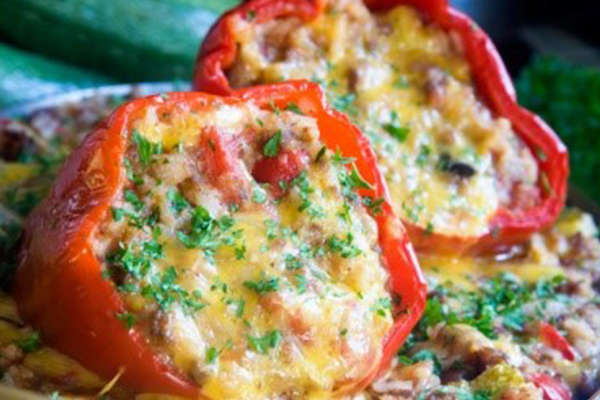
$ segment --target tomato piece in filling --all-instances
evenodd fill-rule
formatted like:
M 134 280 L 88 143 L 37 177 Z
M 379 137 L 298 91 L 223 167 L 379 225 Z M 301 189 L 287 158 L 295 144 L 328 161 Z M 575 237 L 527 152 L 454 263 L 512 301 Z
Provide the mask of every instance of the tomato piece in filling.
M 309 23 L 296 18 L 281 18 L 257 24 L 240 14 L 233 24 L 238 51 L 234 62 L 227 72 L 230 84 L 234 88 L 292 79 L 309 79 L 320 83 L 328 94 L 331 103 L 363 128 L 379 157 L 379 164 L 388 182 L 396 212 L 409 225 L 416 225 L 427 234 L 467 237 L 477 237 L 491 233 L 491 222 L 499 209 L 506 208 L 516 213 L 539 205 L 541 198 L 539 167 L 533 154 L 515 132 L 509 120 L 495 116 L 478 98 L 470 69 L 459 42 L 452 34 L 424 21 L 422 15 L 410 6 L 399 6 L 383 13 L 371 13 L 360 0 L 326 1 L 325 10 Z
M 353 189 L 365 184 L 355 170 L 346 168 L 349 161 L 323 147 L 315 119 L 287 111 L 264 111 L 252 105 L 218 105 L 202 114 L 179 112 L 157 118 L 153 107 L 133 123 L 132 139 L 125 154 L 127 178 L 111 205 L 111 211 L 97 228 L 92 249 L 102 262 L 105 273 L 116 285 L 128 311 L 116 317 L 146 335 L 153 347 L 200 387 L 201 393 L 209 398 L 265 399 L 293 393 L 302 398 L 335 391 L 351 382 L 362 380 L 380 365 L 385 337 L 393 325 L 387 272 L 381 263 L 376 222 L 366 211 Z

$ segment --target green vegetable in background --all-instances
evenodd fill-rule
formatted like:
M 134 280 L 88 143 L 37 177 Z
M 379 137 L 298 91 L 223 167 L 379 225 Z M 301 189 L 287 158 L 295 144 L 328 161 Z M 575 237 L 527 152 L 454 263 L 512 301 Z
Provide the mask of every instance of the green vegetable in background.
M 55 62 L 0 44 L 0 108 L 35 99 L 75 89 L 90 87 L 111 83 L 110 79 L 97 74 Z
M 571 181 L 580 188 L 596 199 L 600 198 L 600 182 L 596 179 L 600 168 L 600 69 L 585 67 L 577 67 L 552 58 L 538 58 L 522 72 L 516 84 L 520 103 L 542 116 L 557 132 L 569 148 L 571 159 Z
M 237 4 L 240 0 L 2 0 L 0 15 L 0 33 L 26 49 L 76 65 L 92 69 L 124 81 L 138 82 L 182 79 L 189 80 L 192 74 L 193 64 L 202 38 L 219 15 Z

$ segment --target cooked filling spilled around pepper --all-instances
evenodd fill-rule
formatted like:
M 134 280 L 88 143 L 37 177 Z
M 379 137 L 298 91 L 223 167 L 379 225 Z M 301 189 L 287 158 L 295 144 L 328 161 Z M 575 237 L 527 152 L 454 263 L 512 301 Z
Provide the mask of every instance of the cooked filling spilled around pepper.
M 335 390 L 372 372 L 381 358 L 384 339 L 393 322 L 391 311 L 392 298 L 386 289 L 387 275 L 380 259 L 376 224 L 353 189 L 365 184 L 350 160 L 323 148 L 315 120 L 286 110 L 262 111 L 252 106 L 221 106 L 200 114 L 182 110 L 169 115 L 157 115 L 154 109 L 134 123 L 124 164 L 126 182 L 96 234 L 95 250 L 105 266 L 105 277 L 113 280 L 125 301 L 127 312 L 116 316 L 128 327 L 144 331 L 154 347 L 163 353 L 202 388 L 202 393 L 210 398 L 266 399 L 292 393 L 302 398 Z
M 351 117 L 368 134 L 379 157 L 379 164 L 387 179 L 398 215 L 430 232 L 452 235 L 480 235 L 488 232 L 489 222 L 499 207 L 507 207 L 514 210 L 527 209 L 538 204 L 542 194 L 538 188 L 539 174 L 536 162 L 531 152 L 514 132 L 508 120 L 494 116 L 477 97 L 468 64 L 461 52 L 461 45 L 454 36 L 424 22 L 421 15 L 413 8 L 402 6 L 383 14 L 371 14 L 359 0 L 329 1 L 323 15 L 309 24 L 293 19 L 284 19 L 256 25 L 249 19 L 238 19 L 236 26 L 239 49 L 238 56 L 228 73 L 233 87 L 295 79 L 310 79 L 318 82 L 324 87 L 333 105 Z

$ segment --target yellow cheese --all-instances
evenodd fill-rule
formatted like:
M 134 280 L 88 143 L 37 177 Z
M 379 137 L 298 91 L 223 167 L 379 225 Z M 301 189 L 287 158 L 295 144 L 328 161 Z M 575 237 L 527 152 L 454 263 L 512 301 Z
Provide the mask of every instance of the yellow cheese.
M 444 283 L 449 282 L 458 287 L 468 290 L 476 290 L 478 286 L 478 282 L 483 278 L 491 278 L 501 273 L 506 272 L 513 273 L 521 279 L 526 282 L 532 283 L 544 279 L 550 279 L 556 276 L 564 276 L 564 271 L 559 265 L 545 265 L 529 261 L 523 262 L 515 261 L 497 262 L 493 260 L 487 259 L 464 256 L 459 258 L 436 256 L 421 254 L 419 260 L 424 271 L 430 280 L 440 283 Z
M 292 79 L 312 79 L 323 85 L 332 104 L 346 113 L 368 134 L 379 157 L 379 164 L 388 182 L 397 214 L 405 220 L 430 230 L 449 235 L 478 236 L 488 232 L 490 220 L 500 205 L 510 204 L 513 184 L 536 185 L 537 167 L 531 155 L 514 133 L 508 121 L 494 118 L 476 96 L 468 64 L 460 50 L 460 44 L 448 33 L 435 26 L 424 23 L 419 13 L 411 7 L 399 6 L 381 15 L 373 14 L 358 0 L 327 2 L 326 11 L 313 22 L 297 26 L 295 21 L 278 20 L 276 24 L 256 25 L 240 20 L 236 26 L 240 52 L 229 73 L 232 84 L 238 86 Z M 449 159 L 467 166 L 466 177 L 442 165 Z M 274 62 L 264 55 L 270 45 L 282 55 Z
M 140 287 L 124 295 L 128 308 L 142 326 L 152 326 L 146 332 L 155 346 L 201 387 L 202 393 L 209 398 L 258 399 L 274 398 L 293 391 L 305 398 L 326 398 L 338 389 L 371 373 L 381 357 L 384 339 L 392 324 L 390 295 L 386 289 L 388 276 L 380 258 L 375 221 L 366 212 L 359 199 L 343 195 L 340 176 L 347 167 L 333 164 L 332 154 L 325 155 L 318 164 L 312 161 L 281 198 L 272 198 L 268 188 L 258 184 L 252 176 L 254 161 L 263 156 L 263 145 L 276 132 L 282 132 L 281 147 L 303 150 L 313 161 L 322 147 L 315 119 L 288 112 L 277 113 L 261 111 L 252 106 L 218 106 L 199 114 L 180 109 L 160 122 L 156 110 L 150 109 L 143 118 L 134 122 L 135 134 L 162 148 L 145 167 L 138 159 L 136 139 L 132 139 L 128 154 L 131 170 L 143 183 L 128 182 L 122 196 L 115 200 L 112 208 L 125 211 L 125 216 L 116 221 L 109 214 L 97 240 L 97 253 L 110 264 L 127 248 L 134 260 L 148 242 L 155 255 L 141 272 L 135 266 L 123 267 L 131 258 L 115 262 L 128 272 L 126 283 Z M 233 212 L 212 178 L 202 174 L 203 159 L 198 149 L 201 135 L 213 129 L 237 144 L 241 155 L 232 161 L 239 175 L 233 190 L 250 191 Z M 212 229 L 202 243 L 215 242 L 208 252 L 200 245 L 188 245 L 181 237 L 193 228 L 194 205 L 202 207 Z M 155 228 L 137 226 L 129 215 L 157 210 L 158 220 Z M 173 209 L 173 192 L 179 193 L 180 201 L 185 203 L 178 212 Z M 168 307 L 161 305 L 169 295 L 175 298 Z M 136 198 L 144 205 L 135 207 Z

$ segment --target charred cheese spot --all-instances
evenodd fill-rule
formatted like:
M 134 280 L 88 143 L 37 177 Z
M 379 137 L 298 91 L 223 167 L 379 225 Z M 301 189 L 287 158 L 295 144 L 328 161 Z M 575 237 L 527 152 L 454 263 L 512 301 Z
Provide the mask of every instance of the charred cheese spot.
M 348 184 L 349 169 L 328 153 L 314 161 L 322 147 L 315 119 L 293 113 L 262 111 L 252 106 L 222 106 L 201 113 L 179 110 L 165 118 L 153 108 L 133 123 L 125 162 L 126 180 L 96 236 L 95 246 L 98 257 L 104 261 L 106 277 L 113 280 L 122 294 L 128 312 L 118 316 L 129 328 L 142 330 L 154 346 L 200 386 L 202 394 L 210 398 L 235 398 L 254 399 L 277 398 L 284 395 L 306 397 L 330 393 L 366 376 L 376 368 L 382 353 L 383 341 L 393 322 L 389 306 L 392 300 L 386 289 L 388 277 L 380 259 L 376 225 Z M 259 183 L 254 177 L 260 161 L 294 154 L 297 174 L 274 183 Z
M 292 79 L 311 79 L 320 83 L 329 95 L 332 105 L 349 115 L 368 134 L 379 157 L 379 164 L 389 184 L 397 214 L 427 230 L 449 235 L 476 236 L 488 233 L 489 222 L 499 207 L 526 209 L 537 204 L 539 198 L 537 165 L 531 153 L 514 132 L 508 120 L 494 116 L 477 97 L 468 64 L 461 52 L 461 45 L 451 32 L 445 32 L 424 22 L 421 15 L 413 8 L 402 6 L 383 14 L 371 14 L 359 0 L 329 2 L 325 13 L 308 25 L 293 19 L 282 19 L 257 25 L 241 19 L 236 25 L 239 48 L 238 57 L 228 73 L 233 87 Z

